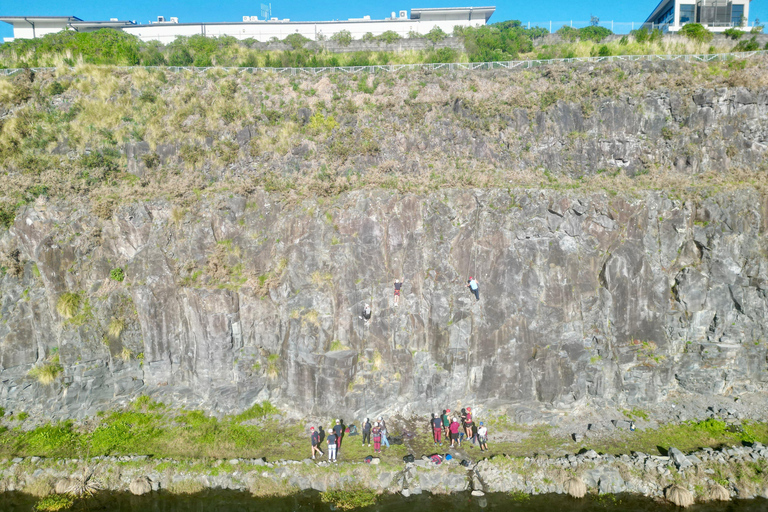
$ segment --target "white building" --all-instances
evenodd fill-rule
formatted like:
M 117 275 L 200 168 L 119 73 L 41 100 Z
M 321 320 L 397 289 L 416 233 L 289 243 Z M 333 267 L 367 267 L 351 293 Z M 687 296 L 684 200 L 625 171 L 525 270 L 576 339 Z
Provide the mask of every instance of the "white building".
M 168 22 L 163 16 L 159 16 L 157 21 L 144 24 L 114 19 L 107 21 L 84 21 L 74 16 L 52 17 L 18 16 L 0 17 L 0 21 L 12 24 L 14 29 L 14 37 L 5 40 L 36 38 L 63 30 L 72 30 L 84 32 L 107 28 L 117 29 L 136 36 L 145 41 L 155 40 L 167 44 L 181 36 L 203 35 L 212 37 L 231 36 L 240 39 L 251 38 L 265 42 L 273 38 L 282 39 L 291 34 L 298 34 L 316 41 L 319 36 L 327 38 L 340 31 L 349 31 L 354 39 L 359 39 L 367 33 L 378 35 L 392 31 L 405 38 L 412 32 L 423 35 L 436 27 L 451 35 L 455 27 L 476 27 L 484 25 L 495 11 L 495 7 L 463 7 L 459 8 L 431 8 L 411 9 L 410 15 L 404 10 L 392 14 L 389 18 L 374 20 L 369 16 L 344 20 L 305 22 L 276 19 L 262 20 L 255 16 L 243 16 L 242 22 L 180 23 L 177 17 L 171 17 Z
M 713 32 L 720 32 L 733 27 L 746 27 L 749 16 L 749 10 L 750 0 L 662 0 L 646 20 L 646 25 L 653 28 L 660 28 L 665 31 L 676 32 L 686 23 L 700 23 Z

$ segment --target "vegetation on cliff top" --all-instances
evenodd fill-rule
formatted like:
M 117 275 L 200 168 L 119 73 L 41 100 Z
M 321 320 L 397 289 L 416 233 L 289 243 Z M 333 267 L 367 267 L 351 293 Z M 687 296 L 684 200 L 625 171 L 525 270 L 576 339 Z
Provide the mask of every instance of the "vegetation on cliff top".
M 765 82 L 764 59 L 686 65 L 671 72 L 648 72 L 638 64 L 590 68 L 557 66 L 511 73 L 403 72 L 395 74 L 309 77 L 240 73 L 214 69 L 203 74 L 119 69 L 86 65 L 0 79 L 0 108 L 6 113 L 0 125 L 0 227 L 10 227 L 18 208 L 39 198 L 87 198 L 97 216 L 107 219 L 121 202 L 162 197 L 182 205 L 198 200 L 201 194 L 248 194 L 257 187 L 294 197 L 335 195 L 354 188 L 379 187 L 406 192 L 422 192 L 451 187 L 534 187 L 618 191 L 658 189 L 677 194 L 688 188 L 759 185 L 761 169 L 735 170 L 690 178 L 659 165 L 649 165 L 645 172 L 629 176 L 620 169 L 577 168 L 564 175 L 546 169 L 529 149 L 539 143 L 531 132 L 506 141 L 498 137 L 522 110 L 528 119 L 565 101 L 580 100 L 584 117 L 593 115 L 596 103 L 624 96 L 641 98 L 653 89 L 680 90 L 689 84 L 709 88 L 742 86 L 755 89 Z M 479 156 L 450 135 L 462 131 L 485 143 L 491 152 Z M 403 149 L 407 141 L 434 138 L 441 137 L 418 153 L 418 161 L 407 162 L 414 153 Z M 693 130 L 673 123 L 661 135 L 672 141 Z M 565 143 L 576 146 L 599 135 L 573 132 Z M 130 147 L 141 173 L 128 172 Z M 689 155 L 697 151 L 687 146 L 680 149 Z
M 637 30 L 617 41 L 602 44 L 611 33 L 606 27 L 590 26 L 579 29 L 564 26 L 555 32 L 563 38 L 563 43 L 535 48 L 532 41 L 549 33 L 542 27 L 525 28 L 516 19 L 479 27 L 457 27 L 453 36 L 459 38 L 463 50 L 438 44 L 450 36 L 437 27 L 425 35 L 411 34 L 409 39 L 422 38 L 432 43 L 427 49 L 416 51 L 400 51 L 372 50 L 338 53 L 326 50 L 322 40 L 314 42 L 298 34 L 293 34 L 280 41 L 275 40 L 261 43 L 253 39 L 239 40 L 230 36 L 215 38 L 200 35 L 181 37 L 166 45 L 156 42 L 145 42 L 132 35 L 109 29 L 83 33 L 65 31 L 34 39 L 21 39 L 0 45 L 0 67 L 34 67 L 68 65 L 83 63 L 126 66 L 174 66 L 305 67 L 350 66 L 410 63 L 481 62 L 533 59 L 635 54 L 706 53 L 732 50 L 736 42 L 721 42 L 718 47 L 705 46 L 712 40 L 712 34 L 702 26 L 686 25 L 683 33 L 689 36 L 693 44 L 664 43 L 660 31 Z M 390 31 L 378 36 L 364 34 L 362 42 L 378 44 L 393 44 L 402 37 Z M 342 32 L 330 38 L 333 43 L 347 47 L 353 42 L 351 34 Z M 289 49 L 273 50 L 274 43 L 283 43 L 280 47 Z

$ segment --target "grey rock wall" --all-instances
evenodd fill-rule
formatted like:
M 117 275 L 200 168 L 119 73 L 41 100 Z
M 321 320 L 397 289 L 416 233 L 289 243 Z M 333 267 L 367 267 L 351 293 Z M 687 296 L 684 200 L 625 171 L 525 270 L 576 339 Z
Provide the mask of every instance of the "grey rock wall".
M 225 414 L 267 399 L 294 413 L 362 414 L 389 411 L 422 413 L 456 401 L 505 409 L 519 405 L 568 409 L 604 405 L 647 405 L 662 401 L 672 393 L 727 394 L 766 389 L 766 292 L 768 288 L 768 200 L 748 187 L 688 203 L 651 192 L 630 197 L 537 190 L 452 190 L 418 197 L 377 190 L 348 193 L 330 201 L 286 202 L 262 191 L 249 197 L 219 197 L 187 211 L 158 200 L 121 207 L 106 221 L 86 209 L 40 201 L 20 212 L 13 227 L 0 240 L 2 254 L 19 253 L 0 281 L 0 406 L 44 415 L 81 417 L 145 394 Z M 28 371 L 58 355 L 64 372 L 49 386 L 40 384 Z M 66 320 L 56 312 L 57 301 L 64 292 L 80 292 L 82 305 L 74 319 Z M 469 274 L 480 280 L 480 302 L 476 302 L 465 286 Z M 399 307 L 392 304 L 394 278 L 406 278 Z M 117 338 L 106 333 L 113 318 L 126 325 Z M 125 268 L 126 280 L 121 283 L 108 279 L 111 268 Z M 372 304 L 373 318 L 365 323 L 358 315 L 366 302 Z

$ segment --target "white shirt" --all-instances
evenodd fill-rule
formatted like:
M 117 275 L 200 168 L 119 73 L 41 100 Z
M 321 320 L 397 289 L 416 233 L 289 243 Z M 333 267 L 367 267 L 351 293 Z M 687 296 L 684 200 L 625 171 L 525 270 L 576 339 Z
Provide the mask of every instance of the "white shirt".
M 487 429 L 485 426 L 481 426 L 478 430 L 477 432 L 479 436 L 484 437 L 487 435 Z

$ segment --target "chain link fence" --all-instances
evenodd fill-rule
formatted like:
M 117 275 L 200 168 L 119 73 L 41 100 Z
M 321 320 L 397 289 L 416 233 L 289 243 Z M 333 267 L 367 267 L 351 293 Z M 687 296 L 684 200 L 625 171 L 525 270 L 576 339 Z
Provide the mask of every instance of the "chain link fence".
M 118 69 L 145 69 L 150 70 L 159 69 L 175 72 L 187 71 L 197 73 L 204 73 L 217 68 L 228 72 L 257 73 L 269 72 L 294 75 L 302 74 L 319 75 L 334 73 L 354 74 L 359 73 L 392 73 L 407 70 L 443 71 L 482 70 L 533 68 L 557 64 L 582 63 L 594 63 L 632 61 L 666 61 L 707 62 L 749 58 L 768 54 L 766 50 L 712 54 L 668 55 L 625 55 L 567 58 L 539 60 L 506 61 L 474 63 L 430 63 L 359 66 L 323 67 L 193 67 L 157 66 L 117 66 Z M 0 75 L 11 76 L 29 69 L 35 72 L 46 71 L 54 71 L 58 68 L 46 67 L 28 68 L 0 69 Z

